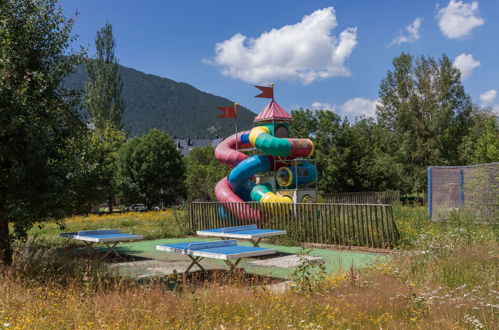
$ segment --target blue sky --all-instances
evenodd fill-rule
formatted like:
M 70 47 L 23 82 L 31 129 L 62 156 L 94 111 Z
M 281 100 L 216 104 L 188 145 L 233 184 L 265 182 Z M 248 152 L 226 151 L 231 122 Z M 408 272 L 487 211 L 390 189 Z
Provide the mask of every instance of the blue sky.
M 191 84 L 201 90 L 228 98 L 258 113 L 267 101 L 253 97 L 259 92 L 253 85 L 275 82 L 276 101 L 288 110 L 299 108 L 330 108 L 342 116 L 352 117 L 362 114 L 372 114 L 377 98 L 380 81 L 392 67 L 390 62 L 403 51 L 417 56 L 422 55 L 440 56 L 445 53 L 459 66 L 464 76 L 463 85 L 476 103 L 492 108 L 499 113 L 499 0 L 440 0 L 378 0 L 337 1 L 309 0 L 305 1 L 273 0 L 232 1 L 226 0 L 150 1 L 112 0 L 61 0 L 66 16 L 71 17 L 78 11 L 74 31 L 79 37 L 74 46 L 84 45 L 93 55 L 93 42 L 96 31 L 108 21 L 112 24 L 117 46 L 117 56 L 121 64 L 148 73 Z

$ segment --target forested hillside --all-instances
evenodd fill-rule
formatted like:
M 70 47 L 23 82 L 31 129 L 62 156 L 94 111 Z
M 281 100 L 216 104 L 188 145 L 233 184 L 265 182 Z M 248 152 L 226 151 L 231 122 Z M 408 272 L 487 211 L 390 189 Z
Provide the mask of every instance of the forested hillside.
M 132 136 L 143 134 L 154 128 L 167 131 L 170 135 L 185 138 L 190 137 L 209 138 L 218 136 L 226 136 L 234 133 L 234 121 L 229 119 L 219 119 L 215 118 L 221 113 L 215 108 L 221 106 L 230 106 L 233 102 L 227 99 L 211 94 L 203 92 L 188 84 L 176 82 L 172 80 L 144 73 L 121 65 L 119 70 L 123 85 L 123 97 L 126 103 L 123 119 L 126 128 Z M 66 87 L 83 90 L 87 77 L 84 66 L 80 66 L 77 71 L 66 80 Z M 238 130 L 250 129 L 255 114 L 244 107 L 238 106 Z

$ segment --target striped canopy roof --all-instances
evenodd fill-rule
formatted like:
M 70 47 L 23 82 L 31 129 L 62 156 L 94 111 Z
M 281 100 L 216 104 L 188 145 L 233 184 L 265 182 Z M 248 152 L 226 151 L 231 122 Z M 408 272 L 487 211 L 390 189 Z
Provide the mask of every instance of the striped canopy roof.
M 292 116 L 285 111 L 282 107 L 273 100 L 255 117 L 254 122 L 264 121 L 277 120 L 283 120 L 287 121 L 292 120 Z

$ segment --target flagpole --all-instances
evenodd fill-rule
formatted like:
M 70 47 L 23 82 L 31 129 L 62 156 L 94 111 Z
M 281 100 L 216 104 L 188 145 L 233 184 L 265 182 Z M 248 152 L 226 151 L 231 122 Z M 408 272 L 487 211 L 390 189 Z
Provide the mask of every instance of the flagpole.
M 238 150 L 238 137 L 237 120 L 237 103 L 234 103 L 235 122 L 235 126 L 236 142 L 236 150 Z

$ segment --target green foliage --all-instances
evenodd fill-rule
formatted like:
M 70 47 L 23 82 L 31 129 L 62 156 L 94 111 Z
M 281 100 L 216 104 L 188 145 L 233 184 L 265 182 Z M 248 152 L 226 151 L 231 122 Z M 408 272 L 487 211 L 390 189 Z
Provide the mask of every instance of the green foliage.
M 221 106 L 232 106 L 234 102 L 225 98 L 203 92 L 188 84 L 174 81 L 169 79 L 145 73 L 119 65 L 118 72 L 123 83 L 122 98 L 127 104 L 123 114 L 123 121 L 125 129 L 132 137 L 147 133 L 150 129 L 155 128 L 166 131 L 172 136 L 187 138 L 214 138 L 217 136 L 228 136 L 234 133 L 234 120 L 216 119 L 219 112 L 215 108 Z M 83 90 L 88 78 L 86 71 L 82 65 L 72 76 L 65 80 L 65 85 L 69 88 L 79 89 Z M 238 110 L 238 129 L 243 130 L 251 129 L 255 113 L 239 105 Z
M 403 53 L 393 60 L 394 71 L 389 71 L 380 86 L 380 104 L 377 110 L 377 121 L 360 117 L 353 123 L 341 119 L 331 111 L 301 109 L 293 112 L 293 137 L 311 137 L 315 143 L 315 156 L 319 173 L 318 185 L 321 191 L 329 192 L 398 190 L 406 193 L 423 191 L 426 186 L 426 167 L 432 165 L 458 165 L 485 162 L 493 162 L 499 159 L 499 133 L 497 119 L 494 115 L 476 109 L 461 84 L 459 70 L 454 67 L 448 57 L 444 55 L 437 61 L 430 57 L 422 57 L 416 60 L 411 55 Z
M 89 112 L 96 128 L 100 130 L 110 127 L 117 129 L 123 129 L 122 117 L 125 107 L 125 102 L 121 99 L 122 83 L 118 70 L 119 66 L 114 54 L 115 50 L 115 41 L 113 37 L 111 24 L 106 23 L 104 27 L 97 32 L 95 41 L 97 54 L 95 60 L 87 60 L 86 66 L 89 79 L 85 87 L 85 107 Z
M 186 185 L 188 197 L 191 199 L 210 200 L 215 200 L 214 189 L 217 182 L 229 174 L 229 168 L 216 160 L 214 156 L 214 151 L 212 147 L 208 146 L 207 147 L 195 148 L 191 150 L 186 159 Z
M 73 39 L 70 35 L 73 20 L 66 20 L 56 0 L 29 1 L 25 0 L 9 0 L 0 2 L 0 177 L 0 258 L 8 265 L 11 261 L 8 221 L 14 222 L 14 237 L 23 237 L 33 222 L 52 217 L 60 217 L 71 207 L 70 176 L 65 156 L 68 149 L 68 141 L 82 132 L 85 128 L 73 108 L 75 104 L 73 94 L 61 87 L 63 80 L 81 60 L 83 54 L 67 54 L 66 49 Z
M 310 259 L 311 249 L 306 249 L 302 248 L 298 253 L 299 261 L 299 266 L 296 267 L 292 275 L 292 277 L 294 284 L 293 288 L 296 292 L 301 293 L 309 294 L 319 287 L 319 286 L 324 280 L 326 276 L 325 264 L 322 260 L 318 260 Z
M 463 144 L 461 147 L 461 157 L 466 164 L 490 163 L 499 161 L 499 124 L 497 116 L 485 111 L 482 111 L 474 113 L 474 124 L 470 131 L 469 135 L 465 139 Z
M 172 139 L 167 133 L 154 129 L 144 136 L 134 138 L 130 140 L 122 146 L 119 152 L 117 160 L 118 174 L 120 185 L 124 198 L 128 203 L 139 202 L 145 203 L 149 207 L 163 203 L 168 205 L 184 196 L 185 165 L 182 157 L 175 147 Z
M 314 111 L 301 109 L 292 112 L 293 116 L 292 127 L 293 127 L 292 136 L 301 138 L 310 136 L 314 141 L 314 154 L 319 172 L 318 185 L 320 190 L 324 192 L 365 191 L 377 191 L 391 189 L 399 189 L 399 166 L 392 155 L 397 148 L 397 144 L 392 132 L 378 125 L 371 119 L 362 118 L 354 124 L 350 124 L 347 120 L 341 121 L 339 116 L 330 111 L 320 110 Z
M 101 130 L 98 130 L 93 133 L 91 143 L 98 158 L 98 167 L 96 172 L 98 176 L 94 182 L 95 187 L 101 192 L 100 196 L 102 196 L 99 201 L 102 201 L 104 196 L 108 198 L 109 210 L 111 213 L 115 195 L 117 191 L 117 163 L 118 151 L 126 141 L 126 136 L 124 132 L 120 130 L 110 127 L 108 127 Z
M 453 66 L 449 58 L 445 54 L 437 61 L 430 57 L 423 56 L 416 60 L 409 54 L 403 53 L 393 60 L 394 71 L 388 71 L 380 86 L 380 105 L 377 110 L 378 123 L 395 133 L 400 146 L 394 155 L 403 167 L 403 176 L 406 180 L 406 191 L 422 191 L 425 183 L 426 174 L 426 167 L 430 165 L 460 165 L 460 159 L 458 151 L 461 143 L 468 132 L 471 122 L 471 115 L 474 109 L 470 97 L 465 92 L 460 79 L 460 71 Z
M 70 179 L 70 185 L 68 188 L 71 193 L 71 203 L 73 206 L 73 211 L 79 213 L 85 213 L 90 211 L 91 205 L 100 202 L 105 199 L 100 183 L 102 179 L 102 167 L 103 163 L 102 144 L 98 142 L 93 138 L 93 134 L 89 131 L 84 131 L 79 136 L 68 139 L 68 147 L 65 154 L 67 167 L 70 172 L 68 176 Z

